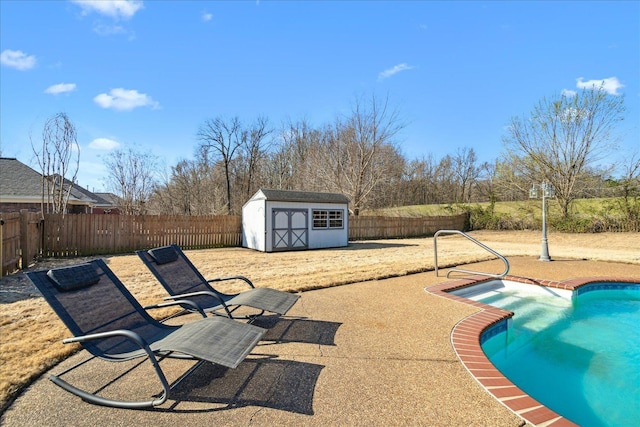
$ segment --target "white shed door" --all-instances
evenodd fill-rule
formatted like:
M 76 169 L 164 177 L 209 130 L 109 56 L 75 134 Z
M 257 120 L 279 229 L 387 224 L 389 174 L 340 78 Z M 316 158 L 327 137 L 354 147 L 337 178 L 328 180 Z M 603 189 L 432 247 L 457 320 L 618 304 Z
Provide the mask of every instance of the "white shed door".
M 272 251 L 279 251 L 297 249 L 304 249 L 308 248 L 308 210 L 304 209 L 272 209 L 272 216 L 273 244 Z

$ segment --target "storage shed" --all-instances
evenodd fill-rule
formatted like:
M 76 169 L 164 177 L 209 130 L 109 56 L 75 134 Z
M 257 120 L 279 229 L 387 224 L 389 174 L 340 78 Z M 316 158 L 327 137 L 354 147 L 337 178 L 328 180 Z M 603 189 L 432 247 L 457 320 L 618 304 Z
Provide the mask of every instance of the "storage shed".
M 341 247 L 348 245 L 348 198 L 342 194 L 315 192 L 260 189 L 242 207 L 242 238 L 244 247 L 266 252 Z

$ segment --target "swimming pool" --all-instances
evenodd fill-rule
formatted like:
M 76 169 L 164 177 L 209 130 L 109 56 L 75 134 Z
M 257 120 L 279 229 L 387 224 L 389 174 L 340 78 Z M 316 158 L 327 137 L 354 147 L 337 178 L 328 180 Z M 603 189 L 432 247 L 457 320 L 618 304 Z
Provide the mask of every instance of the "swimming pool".
M 452 292 L 456 295 L 513 312 L 514 316 L 498 323 L 483 332 L 480 339 L 482 349 L 493 364 L 509 379 L 530 396 L 559 414 L 580 425 L 599 426 L 617 426 L 636 425 L 640 419 L 640 320 L 640 284 L 605 282 L 592 283 L 573 291 L 536 286 L 507 281 L 493 281 Z

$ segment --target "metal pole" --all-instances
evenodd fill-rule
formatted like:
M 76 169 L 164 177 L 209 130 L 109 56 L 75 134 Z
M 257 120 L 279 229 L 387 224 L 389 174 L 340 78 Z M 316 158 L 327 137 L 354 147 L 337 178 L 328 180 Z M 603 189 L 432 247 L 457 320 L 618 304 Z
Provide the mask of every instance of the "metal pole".
M 546 219 L 546 203 L 547 183 L 543 182 L 541 186 L 542 196 L 542 244 L 541 253 L 539 261 L 552 261 L 549 255 L 548 246 L 547 234 Z

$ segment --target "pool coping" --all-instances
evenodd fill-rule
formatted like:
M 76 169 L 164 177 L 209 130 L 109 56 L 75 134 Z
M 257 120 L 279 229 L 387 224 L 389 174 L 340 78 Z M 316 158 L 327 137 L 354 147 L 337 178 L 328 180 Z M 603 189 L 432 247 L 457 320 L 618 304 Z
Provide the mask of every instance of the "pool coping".
M 482 333 L 500 322 L 513 316 L 512 312 L 459 296 L 450 292 L 494 280 L 504 280 L 533 285 L 574 291 L 581 287 L 594 283 L 605 282 L 640 283 L 638 278 L 608 276 L 577 278 L 560 281 L 536 279 L 518 276 L 491 277 L 484 275 L 475 275 L 469 277 L 426 287 L 428 293 L 476 307 L 481 310 L 457 322 L 451 333 L 451 343 L 459 360 L 476 381 L 502 404 L 529 423 L 535 426 L 546 427 L 576 426 L 578 425 L 548 408 L 524 392 L 501 373 L 491 362 L 482 350 L 480 340 Z

